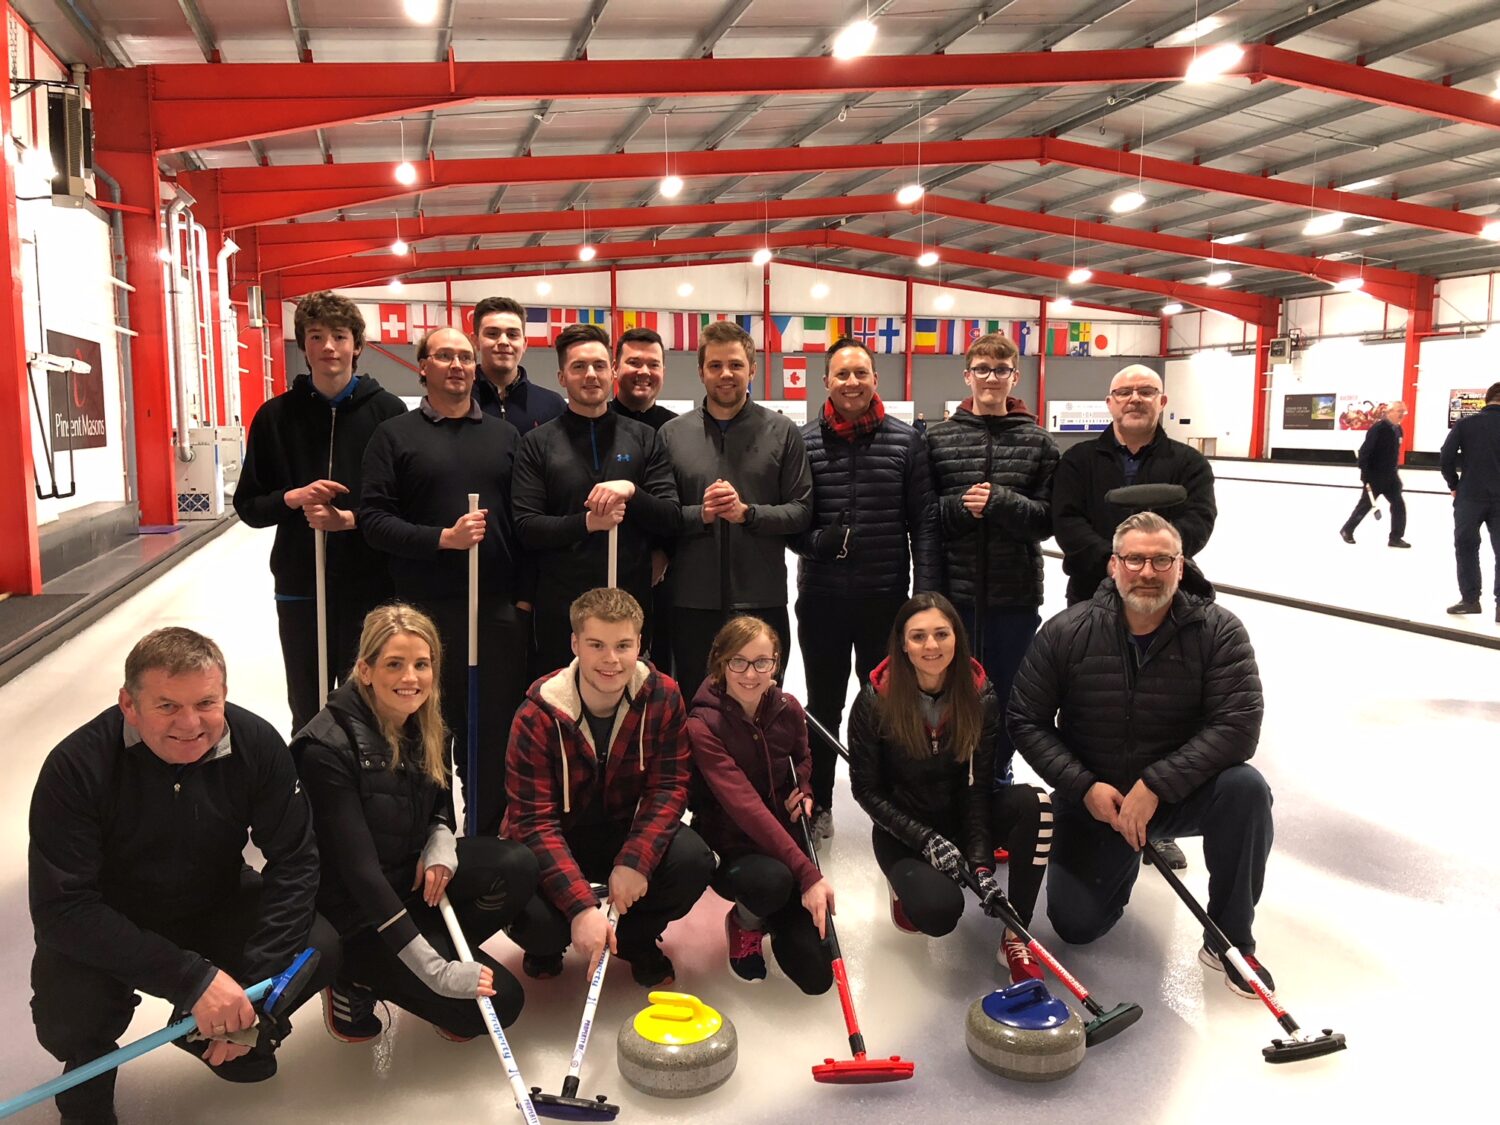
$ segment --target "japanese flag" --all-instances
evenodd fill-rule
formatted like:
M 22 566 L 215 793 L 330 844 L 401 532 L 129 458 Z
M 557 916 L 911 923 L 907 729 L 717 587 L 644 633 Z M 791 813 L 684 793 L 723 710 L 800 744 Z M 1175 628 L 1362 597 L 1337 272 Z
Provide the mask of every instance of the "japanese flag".
M 783 398 L 789 400 L 805 400 L 807 396 L 807 362 L 805 357 L 788 357 L 783 360 Z

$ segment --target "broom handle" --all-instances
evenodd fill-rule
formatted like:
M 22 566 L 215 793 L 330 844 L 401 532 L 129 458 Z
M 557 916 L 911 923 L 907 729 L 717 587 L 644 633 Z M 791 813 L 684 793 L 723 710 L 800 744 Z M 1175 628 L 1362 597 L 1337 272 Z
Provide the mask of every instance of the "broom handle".
M 467 607 L 468 643 L 467 755 L 468 775 L 465 791 L 465 836 L 472 836 L 476 834 L 480 795 L 478 729 L 479 725 L 478 678 L 479 652 L 478 621 L 479 595 L 479 546 L 476 542 L 468 550 L 468 603 Z M 468 511 L 471 515 L 479 510 L 479 495 L 471 492 L 468 496 Z
M 607 586 L 611 588 L 618 587 L 618 525 L 612 525 L 607 532 L 608 541 L 607 550 Z
M 853 1004 L 851 991 L 831 912 L 825 920 L 826 940 L 829 946 L 832 962 L 831 968 L 835 979 L 852 1054 L 859 1059 L 866 1057 L 866 1047 Z M 815 868 L 821 873 L 821 868 L 807 821 L 807 816 L 798 817 L 807 851 Z M 796 776 L 794 759 L 788 755 L 794 781 Z
M 329 693 L 329 659 L 327 615 L 326 560 L 327 548 L 327 531 L 315 530 L 315 595 L 318 690 L 319 709 L 326 706 Z
M 577 1038 L 569 1069 L 562 1088 L 562 1096 L 570 1098 L 576 1096 L 584 1057 L 590 1037 L 608 963 L 611 957 L 607 940 L 591 979 Z M 619 916 L 612 903 L 607 914 L 607 924 L 613 929 Z

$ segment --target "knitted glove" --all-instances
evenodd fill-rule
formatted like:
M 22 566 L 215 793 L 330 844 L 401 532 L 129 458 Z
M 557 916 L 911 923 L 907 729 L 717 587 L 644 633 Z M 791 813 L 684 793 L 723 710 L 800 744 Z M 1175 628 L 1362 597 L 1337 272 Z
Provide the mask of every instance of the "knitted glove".
M 961 854 L 954 844 L 938 833 L 934 832 L 928 838 L 923 846 L 923 856 L 935 869 L 956 880 L 961 873 L 963 861 Z
M 454 834 L 446 824 L 439 823 L 432 826 L 427 840 L 421 852 L 421 863 L 424 869 L 434 866 L 446 867 L 452 874 L 457 874 L 458 858 Z
M 1004 893 L 990 870 L 985 868 L 977 868 L 976 873 L 982 910 L 990 917 L 997 917 L 999 904 L 1004 900 Z

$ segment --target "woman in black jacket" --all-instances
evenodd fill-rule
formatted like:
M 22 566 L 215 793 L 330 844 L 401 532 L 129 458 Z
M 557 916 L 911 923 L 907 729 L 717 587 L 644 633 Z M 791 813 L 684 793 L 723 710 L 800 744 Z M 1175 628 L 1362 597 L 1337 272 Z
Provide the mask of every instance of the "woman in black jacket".
M 1000 705 L 981 665 L 972 657 L 955 607 L 942 595 L 927 593 L 911 598 L 896 615 L 887 658 L 874 672 L 855 703 L 850 720 L 851 783 L 854 796 L 874 821 L 873 844 L 876 858 L 891 887 L 893 922 L 907 932 L 941 936 L 953 931 L 965 905 L 957 878 L 967 862 L 986 890 L 993 889 L 994 841 L 1002 841 L 1010 856 L 1009 901 L 1029 926 L 1051 846 L 1051 796 L 1030 786 L 1009 783 L 1009 761 L 996 770 L 994 758 L 1002 717 Z M 996 958 L 1009 968 L 1013 983 L 1042 976 L 1027 947 L 1007 928 Z
M 393 604 L 374 609 L 365 619 L 353 676 L 331 695 L 327 705 L 297 735 L 292 747 L 313 811 L 321 861 L 319 908 L 338 929 L 345 949 L 338 982 L 325 993 L 325 1016 L 331 1035 L 346 1042 L 364 1042 L 382 1033 L 374 1001 L 386 1000 L 432 1023 L 443 1037 L 460 1042 L 486 1033 L 476 998 L 490 996 L 503 1024 L 518 1017 L 524 998 L 518 981 L 479 946 L 513 919 L 530 898 L 537 880 L 537 863 L 523 844 L 482 836 L 456 840 L 438 685 L 442 648 L 432 619 L 408 606 Z M 460 962 L 437 907 L 446 892 L 479 963 Z

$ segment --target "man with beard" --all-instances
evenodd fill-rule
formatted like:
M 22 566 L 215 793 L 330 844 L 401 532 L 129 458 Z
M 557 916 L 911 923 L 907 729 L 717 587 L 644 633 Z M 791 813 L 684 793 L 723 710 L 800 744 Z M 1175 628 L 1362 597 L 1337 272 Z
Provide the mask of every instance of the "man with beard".
M 1182 592 L 1183 540 L 1173 525 L 1154 513 L 1138 513 L 1120 523 L 1113 538 L 1109 577 L 1089 601 L 1072 606 L 1043 625 L 1015 678 L 1007 721 L 1015 748 L 1053 788 L 1054 830 L 1047 886 L 1047 915 L 1057 935 L 1071 943 L 1088 943 L 1107 933 L 1122 916 L 1141 866 L 1136 854 L 1148 839 L 1201 835 L 1209 879 L 1208 912 L 1273 991 L 1272 977 L 1256 956 L 1252 925 L 1273 837 L 1271 792 L 1262 775 L 1247 762 L 1256 751 L 1263 713 L 1262 692 L 1252 645 L 1240 620 L 1208 598 Z M 1246 981 L 1205 944 L 1198 958 L 1239 995 L 1254 997 Z

